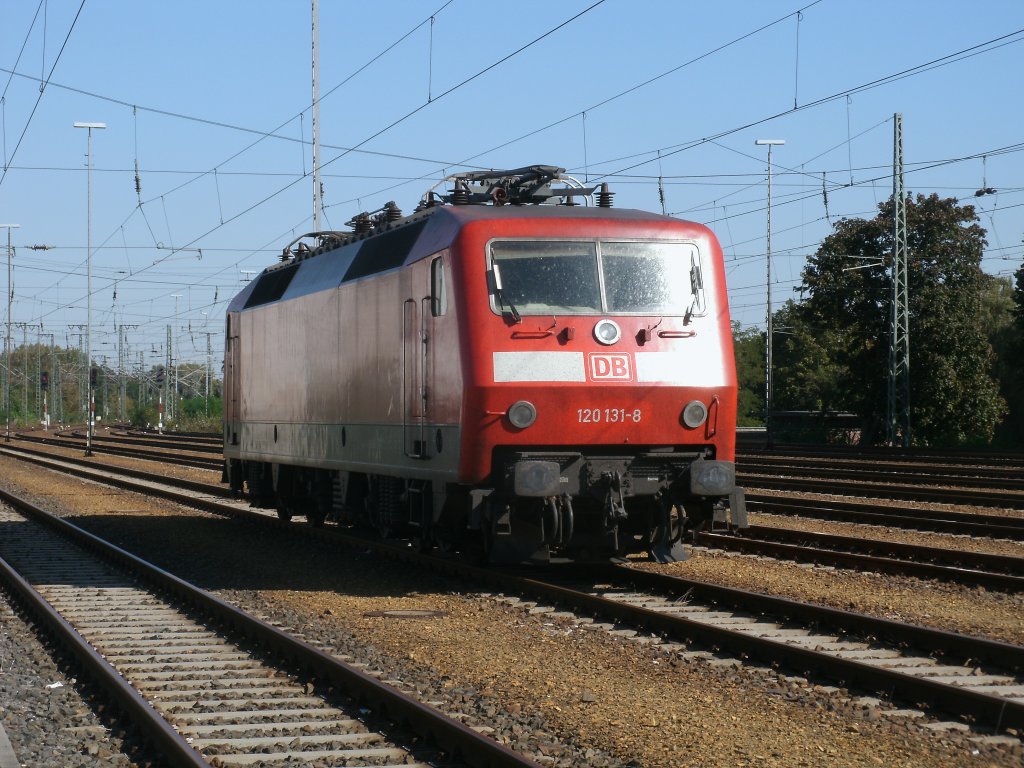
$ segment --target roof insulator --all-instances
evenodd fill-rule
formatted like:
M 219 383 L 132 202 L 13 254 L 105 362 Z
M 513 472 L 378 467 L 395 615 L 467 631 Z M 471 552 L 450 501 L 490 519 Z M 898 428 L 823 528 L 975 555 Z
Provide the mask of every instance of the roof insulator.
M 366 234 L 373 231 L 374 226 L 369 214 L 364 212 L 359 214 L 353 219 L 354 229 L 356 234 Z
M 465 181 L 461 179 L 457 179 L 454 188 L 451 198 L 452 205 L 468 205 L 470 202 L 470 193 Z
M 601 184 L 601 188 L 597 195 L 597 203 L 599 207 L 608 208 L 612 208 L 612 199 L 615 193 L 609 191 L 608 185 L 606 182 Z

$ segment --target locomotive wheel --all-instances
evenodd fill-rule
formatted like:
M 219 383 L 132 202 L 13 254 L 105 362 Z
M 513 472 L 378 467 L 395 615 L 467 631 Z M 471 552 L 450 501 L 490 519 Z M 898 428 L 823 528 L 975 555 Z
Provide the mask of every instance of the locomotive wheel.
M 435 533 L 434 538 L 434 544 L 439 551 L 444 554 L 452 554 L 457 550 L 457 546 L 455 543 L 454 538 L 448 535 L 444 535 Z
M 476 532 L 470 532 L 467 543 L 467 552 L 476 565 L 487 565 L 491 562 L 494 546 L 493 538 L 496 534 L 494 522 L 494 514 L 489 504 L 482 517 L 480 530 Z
M 318 469 L 310 482 L 310 493 L 306 503 L 307 509 L 306 518 L 308 523 L 315 528 L 323 527 L 328 516 L 333 510 L 333 483 L 330 473 Z
M 699 504 L 687 505 L 686 510 L 685 525 L 683 531 L 684 536 L 688 533 L 692 536 L 695 542 L 698 533 L 706 528 L 710 522 L 714 519 L 714 504 L 706 501 Z
M 434 543 L 433 536 L 427 531 L 420 529 L 416 535 L 415 540 L 418 552 L 422 554 L 428 554 L 434 550 Z

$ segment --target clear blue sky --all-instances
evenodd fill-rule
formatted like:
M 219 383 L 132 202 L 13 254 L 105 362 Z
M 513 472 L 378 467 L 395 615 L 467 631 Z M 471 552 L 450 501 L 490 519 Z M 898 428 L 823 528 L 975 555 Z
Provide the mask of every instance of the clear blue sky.
M 407 212 L 436 180 L 459 168 L 560 164 L 578 178 L 610 182 L 616 205 L 659 211 L 658 176 L 662 177 L 667 212 L 706 223 L 716 231 L 726 252 L 733 317 L 748 326 L 764 325 L 766 154 L 756 138 L 786 139 L 773 153 L 773 301 L 791 297 L 806 258 L 839 217 L 871 217 L 891 193 L 892 115 L 903 113 L 907 189 L 976 201 L 990 243 L 983 266 L 991 273 L 1010 274 L 1022 264 L 1024 229 L 1024 4 L 1020 0 L 868 2 L 829 0 L 697 3 L 665 0 L 524 0 L 503 4 L 465 0 L 393 0 L 386 4 L 320 0 L 321 133 L 326 227 L 340 230 L 353 215 L 394 200 Z M 116 325 L 130 325 L 131 362 L 144 350 L 148 366 L 157 362 L 170 323 L 181 359 L 204 360 L 208 331 L 219 358 L 225 305 L 249 275 L 274 262 L 286 242 L 312 228 L 310 4 L 306 2 L 139 3 L 120 0 L 0 0 L 0 63 L 3 179 L 0 183 L 0 223 L 14 223 L 14 319 L 76 343 L 67 327 L 86 322 L 86 132 L 72 128 L 73 121 L 104 122 L 109 128 L 92 133 L 93 352 L 117 365 Z M 974 199 L 982 185 L 999 193 Z

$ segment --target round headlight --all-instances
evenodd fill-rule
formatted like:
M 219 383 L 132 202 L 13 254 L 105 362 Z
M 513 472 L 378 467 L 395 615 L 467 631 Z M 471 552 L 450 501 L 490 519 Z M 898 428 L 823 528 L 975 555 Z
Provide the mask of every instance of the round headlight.
M 535 406 L 528 401 L 522 400 L 516 402 L 510 406 L 507 412 L 508 419 L 513 426 L 520 429 L 524 429 L 530 426 L 536 421 L 537 413 Z
M 609 319 L 602 319 L 594 326 L 594 336 L 597 341 L 605 345 L 610 345 L 615 343 L 621 338 L 621 331 L 617 323 Z
M 702 425 L 706 421 L 708 413 L 707 408 L 704 403 L 698 400 L 694 400 L 687 404 L 684 409 L 682 415 L 683 423 L 690 428 L 696 428 Z

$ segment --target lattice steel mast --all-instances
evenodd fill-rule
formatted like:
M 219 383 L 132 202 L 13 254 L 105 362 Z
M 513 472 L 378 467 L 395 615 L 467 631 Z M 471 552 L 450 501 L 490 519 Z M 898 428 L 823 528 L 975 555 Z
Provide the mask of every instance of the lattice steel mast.
M 889 372 L 888 376 L 887 443 L 891 446 L 901 445 L 908 448 L 911 441 L 910 408 L 910 362 L 907 264 L 906 197 L 904 189 L 902 115 L 897 112 L 894 116 L 893 198 L 893 258 L 892 262 Z

